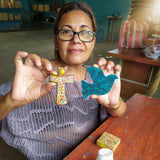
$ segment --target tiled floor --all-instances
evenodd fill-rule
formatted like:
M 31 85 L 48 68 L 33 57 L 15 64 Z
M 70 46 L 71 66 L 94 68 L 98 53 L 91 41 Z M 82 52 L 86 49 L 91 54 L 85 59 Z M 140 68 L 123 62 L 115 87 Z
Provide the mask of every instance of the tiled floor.
M 26 31 L 12 32 L 6 32 L 0 33 L 0 80 L 0 84 L 5 82 L 9 80 L 13 77 L 14 73 L 14 57 L 17 51 L 22 50 L 26 51 L 30 53 L 35 53 L 45 58 L 53 58 L 54 52 L 53 35 L 53 31 L 49 29 L 45 30 L 44 29 L 38 30 L 33 29 L 35 30 Z M 5 143 L 1 138 L 0 141 L 0 160 L 26 160 L 26 158 L 17 150 L 12 148 L 5 144 Z M 96 63 L 100 55 L 101 56 L 106 57 L 106 51 L 119 47 L 117 42 L 112 42 L 106 41 L 102 43 L 98 43 L 95 45 L 95 49 L 94 51 L 92 60 L 90 59 L 87 63 L 87 64 L 91 64 Z M 157 98 L 160 98 L 160 95 L 158 95 L 159 91 L 156 93 Z M 115 59 L 113 61 L 117 62 Z

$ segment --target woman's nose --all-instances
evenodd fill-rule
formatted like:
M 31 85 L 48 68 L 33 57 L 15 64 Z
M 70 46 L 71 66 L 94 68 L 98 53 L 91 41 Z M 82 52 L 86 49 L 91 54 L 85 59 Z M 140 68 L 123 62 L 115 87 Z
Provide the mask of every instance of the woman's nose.
M 72 40 L 74 42 L 81 42 L 81 41 L 77 33 L 75 33 Z

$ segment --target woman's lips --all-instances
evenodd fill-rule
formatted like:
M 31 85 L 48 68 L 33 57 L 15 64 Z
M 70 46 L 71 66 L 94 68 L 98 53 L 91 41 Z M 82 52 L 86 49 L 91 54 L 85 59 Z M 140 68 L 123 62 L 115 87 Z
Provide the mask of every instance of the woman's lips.
M 71 53 L 78 54 L 83 52 L 83 50 L 79 49 L 69 49 L 70 54 Z

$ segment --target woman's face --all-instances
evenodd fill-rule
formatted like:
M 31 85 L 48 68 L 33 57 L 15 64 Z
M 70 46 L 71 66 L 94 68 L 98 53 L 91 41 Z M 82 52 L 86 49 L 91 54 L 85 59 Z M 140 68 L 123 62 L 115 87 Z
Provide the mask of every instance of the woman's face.
M 69 41 L 64 41 L 59 39 L 58 36 L 54 36 L 55 46 L 58 50 L 62 61 L 69 65 L 83 64 L 86 60 L 87 61 L 91 54 L 94 47 L 95 41 L 95 37 L 93 41 L 89 42 L 82 42 L 79 38 L 77 34 L 75 34 L 73 39 Z M 74 10 L 76 11 L 71 11 L 63 15 L 59 23 L 58 30 L 64 29 L 69 30 L 71 30 L 75 32 L 86 31 L 93 31 L 92 24 L 91 20 L 87 14 L 82 11 L 78 10 Z

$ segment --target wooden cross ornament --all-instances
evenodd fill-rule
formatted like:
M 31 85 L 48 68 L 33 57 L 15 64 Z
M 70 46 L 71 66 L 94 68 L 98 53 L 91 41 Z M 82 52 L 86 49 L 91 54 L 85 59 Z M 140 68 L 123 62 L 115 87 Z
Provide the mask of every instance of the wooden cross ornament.
M 50 81 L 58 84 L 57 95 L 57 103 L 58 105 L 62 105 L 67 104 L 67 100 L 65 94 L 65 83 L 73 83 L 73 80 L 74 76 L 72 75 L 67 75 L 67 71 L 68 67 L 67 66 L 65 67 L 59 67 L 58 70 L 58 75 L 53 75 L 55 74 L 50 75 L 50 78 L 49 76 Z

